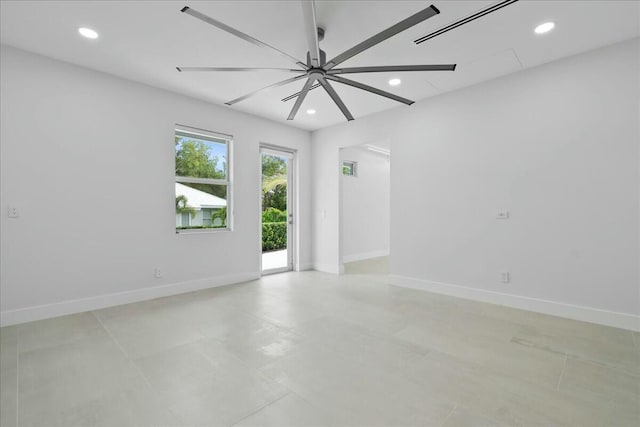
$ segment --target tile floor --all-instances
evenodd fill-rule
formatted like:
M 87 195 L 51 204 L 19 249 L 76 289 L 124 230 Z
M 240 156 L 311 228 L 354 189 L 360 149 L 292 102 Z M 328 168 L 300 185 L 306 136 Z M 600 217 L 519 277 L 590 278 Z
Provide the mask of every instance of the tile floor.
M 389 274 L 389 256 L 384 256 L 357 261 L 344 264 L 344 274 L 371 274 L 384 275 Z
M 632 332 L 391 286 L 384 276 L 356 274 L 340 276 L 306 272 L 268 276 L 257 281 L 0 329 L 1 391 L 1 426 L 345 426 L 640 426 L 640 335 Z

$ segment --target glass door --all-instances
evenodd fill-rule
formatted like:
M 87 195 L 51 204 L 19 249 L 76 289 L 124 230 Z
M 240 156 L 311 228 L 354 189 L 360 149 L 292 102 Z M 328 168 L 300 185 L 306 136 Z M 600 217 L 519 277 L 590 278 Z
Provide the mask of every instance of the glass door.
M 262 248 L 261 261 L 263 274 L 268 274 L 293 270 L 293 242 L 294 206 L 292 197 L 293 191 L 293 173 L 294 153 L 262 146 L 261 151 L 261 169 L 262 173 L 261 188 L 261 242 Z

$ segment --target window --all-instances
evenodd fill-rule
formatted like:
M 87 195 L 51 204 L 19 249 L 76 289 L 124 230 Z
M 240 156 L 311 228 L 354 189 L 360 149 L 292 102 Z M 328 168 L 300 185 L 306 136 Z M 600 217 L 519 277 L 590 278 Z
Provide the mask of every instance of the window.
M 203 130 L 182 126 L 176 126 L 175 133 L 175 202 L 176 232 L 188 230 L 210 230 L 215 229 L 231 230 L 231 225 L 231 204 L 231 174 L 230 169 L 231 137 Z
M 356 177 L 357 175 L 357 162 L 353 161 L 343 161 L 342 172 L 343 175 Z

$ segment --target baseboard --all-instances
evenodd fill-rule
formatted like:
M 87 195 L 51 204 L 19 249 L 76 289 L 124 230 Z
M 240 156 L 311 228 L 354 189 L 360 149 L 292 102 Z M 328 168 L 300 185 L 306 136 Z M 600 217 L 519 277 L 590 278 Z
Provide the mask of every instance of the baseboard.
M 343 255 L 343 262 L 346 263 L 364 260 L 366 259 L 375 258 L 386 256 L 389 256 L 389 250 L 378 250 L 380 251 L 375 251 L 364 253 L 360 253 L 348 255 Z
M 303 271 L 312 270 L 313 268 L 313 264 L 311 263 L 302 263 L 298 264 L 296 271 Z
M 0 326 L 5 326 L 50 318 L 104 308 L 179 294 L 254 280 L 260 277 L 259 272 L 220 276 L 140 289 L 73 300 L 0 312 Z
M 313 269 L 317 271 L 335 274 L 340 274 L 340 266 L 337 264 L 330 264 L 314 263 L 313 265 Z
M 636 331 L 640 331 L 640 316 L 559 302 L 491 291 L 445 283 L 395 275 L 391 275 L 389 278 L 392 285 L 421 290 L 505 306 L 566 318 Z

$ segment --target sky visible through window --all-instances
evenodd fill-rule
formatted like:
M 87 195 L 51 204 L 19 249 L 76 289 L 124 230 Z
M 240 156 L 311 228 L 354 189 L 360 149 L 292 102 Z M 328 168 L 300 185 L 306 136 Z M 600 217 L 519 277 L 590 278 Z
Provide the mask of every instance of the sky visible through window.
M 207 146 L 208 150 L 208 158 L 213 162 L 217 157 L 216 168 L 217 171 L 224 172 L 225 170 L 227 150 L 226 144 L 213 142 L 192 137 L 177 137 L 177 143 L 175 148 L 176 152 L 180 151 L 184 142 L 189 141 L 195 141 L 203 144 Z

